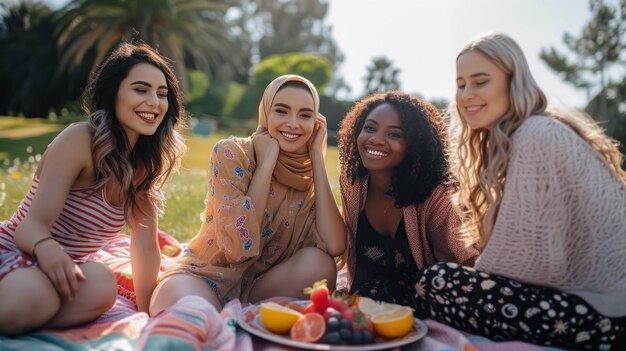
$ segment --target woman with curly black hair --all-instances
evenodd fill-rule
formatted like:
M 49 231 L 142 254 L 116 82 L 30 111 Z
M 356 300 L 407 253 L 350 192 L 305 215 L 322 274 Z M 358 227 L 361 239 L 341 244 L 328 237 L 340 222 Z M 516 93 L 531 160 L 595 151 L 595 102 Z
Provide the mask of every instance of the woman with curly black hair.
M 449 197 L 454 190 L 454 182 L 449 178 L 446 154 L 446 125 L 437 109 L 419 98 L 398 91 L 372 94 L 355 103 L 343 120 L 338 135 L 341 170 L 340 180 L 344 219 L 349 231 L 348 248 L 343 258 L 348 263 L 348 281 L 350 293 L 390 302 L 414 306 L 414 280 L 419 269 L 428 264 L 440 261 L 450 261 L 472 266 L 479 254 L 473 243 L 464 241 L 457 233 L 462 222 Z

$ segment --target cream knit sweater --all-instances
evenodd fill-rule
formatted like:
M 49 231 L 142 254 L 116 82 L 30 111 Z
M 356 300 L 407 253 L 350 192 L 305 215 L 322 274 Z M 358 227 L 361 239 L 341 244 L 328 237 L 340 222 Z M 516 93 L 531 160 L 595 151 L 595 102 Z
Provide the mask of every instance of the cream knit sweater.
M 599 154 L 568 127 L 552 118 L 544 116 L 532 116 L 525 121 L 512 137 L 512 150 L 503 197 L 492 235 L 476 265 L 476 269 L 507 277 L 531 284 L 553 287 L 581 297 L 601 313 L 610 317 L 626 317 L 626 185 Z

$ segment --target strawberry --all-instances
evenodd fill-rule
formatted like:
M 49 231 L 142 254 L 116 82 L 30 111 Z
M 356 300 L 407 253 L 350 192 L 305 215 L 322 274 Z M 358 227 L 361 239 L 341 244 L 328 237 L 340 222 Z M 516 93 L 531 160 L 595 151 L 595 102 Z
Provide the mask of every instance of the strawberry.
M 320 313 L 317 309 L 315 305 L 313 303 L 309 303 L 311 304 L 307 305 L 301 313 L 305 314 L 314 313 Z
M 350 308 L 350 306 L 344 302 L 341 298 L 333 298 L 329 300 L 329 307 L 333 308 L 338 311 L 341 312 L 346 309 Z
M 341 318 L 346 320 L 353 321 L 355 320 L 355 316 L 354 309 L 350 307 L 348 307 L 340 312 L 341 314 Z
M 304 289 L 304 293 L 310 295 L 310 299 L 316 310 L 321 314 L 328 308 L 329 302 L 329 291 L 327 287 L 327 283 L 326 278 L 322 280 L 314 283 L 312 287 Z

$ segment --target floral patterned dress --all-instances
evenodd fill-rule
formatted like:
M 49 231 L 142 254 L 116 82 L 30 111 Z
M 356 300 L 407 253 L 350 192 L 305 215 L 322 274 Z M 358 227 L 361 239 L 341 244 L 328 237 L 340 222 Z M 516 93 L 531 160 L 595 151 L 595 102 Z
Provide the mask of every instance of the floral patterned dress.
M 274 191 L 279 187 L 273 178 L 271 183 L 266 209 L 255 208 L 246 194 L 256 167 L 252 139 L 231 137 L 220 141 L 216 144 L 211 157 L 211 171 L 205 211 L 202 215 L 203 222 L 200 231 L 190 242 L 179 259 L 158 279 L 162 280 L 172 274 L 185 273 L 201 277 L 214 291 L 223 304 L 234 298 L 247 302 L 250 288 L 267 270 L 289 258 L 302 247 L 317 247 L 326 252 L 325 244 L 319 236 L 315 225 L 314 192 L 312 188 L 302 191 L 287 187 L 284 191 Z M 264 211 L 264 216 L 260 226 L 257 220 L 257 211 Z
M 413 299 L 415 293 L 413 288 L 415 276 L 418 270 L 412 256 L 403 220 L 401 220 L 394 237 L 388 237 L 380 234 L 371 226 L 364 209 L 359 217 L 356 239 L 356 266 L 355 277 L 349 293 L 369 297 L 373 299 L 410 306 L 414 305 Z

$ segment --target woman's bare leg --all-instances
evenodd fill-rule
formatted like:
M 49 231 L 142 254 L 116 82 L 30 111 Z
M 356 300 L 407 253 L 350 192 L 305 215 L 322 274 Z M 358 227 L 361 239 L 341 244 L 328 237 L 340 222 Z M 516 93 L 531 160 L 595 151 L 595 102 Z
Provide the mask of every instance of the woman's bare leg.
M 61 305 L 61 301 L 59 295 L 51 282 L 45 274 L 37 268 L 21 268 L 13 271 L 6 275 L 0 282 L 0 334 L 14 336 L 23 334 L 40 328 L 57 314 Z
M 335 262 L 332 258 L 322 251 L 313 247 L 307 247 L 297 251 L 293 256 L 281 263 L 268 270 L 262 277 L 257 280 L 251 288 L 248 301 L 254 303 L 271 297 L 280 296 L 289 296 L 303 299 L 307 297 L 303 291 L 305 287 L 309 287 L 316 281 L 323 279 L 327 279 L 328 283 L 328 288 L 332 291 L 335 287 L 337 274 Z
M 200 278 L 189 274 L 182 273 L 172 275 L 161 281 L 153 293 L 150 305 L 150 315 L 154 316 L 168 307 L 174 305 L 177 301 L 186 296 L 195 295 L 202 297 L 212 304 L 218 311 L 221 310 L 221 304 L 217 296 L 210 286 Z
M 79 281 L 79 286 L 77 294 L 71 302 L 66 301 L 62 301 L 60 310 L 50 321 L 45 324 L 45 328 L 65 328 L 81 324 L 95 320 L 115 304 L 117 293 L 117 284 L 114 274 L 105 264 L 98 262 L 88 262 L 79 265 L 87 279 L 83 281 Z

